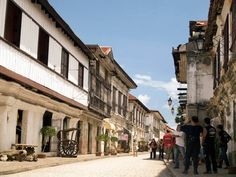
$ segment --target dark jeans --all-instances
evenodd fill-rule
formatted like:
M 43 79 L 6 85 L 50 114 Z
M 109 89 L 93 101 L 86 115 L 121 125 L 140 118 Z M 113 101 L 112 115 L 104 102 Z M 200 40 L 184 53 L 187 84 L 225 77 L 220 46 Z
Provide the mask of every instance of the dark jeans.
M 164 149 L 163 148 L 159 148 L 159 159 L 162 160 L 164 159 Z
M 209 171 L 207 172 L 211 171 L 211 163 L 212 165 L 213 171 L 216 172 L 217 172 L 217 166 L 216 157 L 216 153 L 214 144 L 212 144 L 213 146 L 210 145 L 204 146 L 205 159 L 206 171 Z
M 175 167 L 177 167 L 178 169 L 179 165 L 179 154 L 180 152 L 183 158 L 184 163 L 185 165 L 185 148 L 181 146 L 175 145 L 174 152 L 175 159 L 174 157 L 175 163 Z
M 151 158 L 155 159 L 156 157 L 156 149 L 151 149 L 150 155 L 150 159 L 153 159 Z
M 229 167 L 229 163 L 227 155 L 227 146 L 222 146 L 224 147 L 220 147 L 220 162 L 219 166 L 222 167 L 222 164 L 224 160 L 226 165 L 228 167 Z
M 186 147 L 185 162 L 185 171 L 188 171 L 190 164 L 190 157 L 192 157 L 194 172 L 195 173 L 197 173 L 198 163 L 199 159 L 200 147 L 200 143 L 198 142 L 191 142 L 193 143 L 188 143 Z

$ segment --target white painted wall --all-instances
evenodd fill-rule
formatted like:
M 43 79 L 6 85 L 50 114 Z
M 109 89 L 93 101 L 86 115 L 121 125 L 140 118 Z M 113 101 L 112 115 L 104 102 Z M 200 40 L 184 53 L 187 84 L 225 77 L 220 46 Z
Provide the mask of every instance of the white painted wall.
M 84 90 L 88 91 L 89 89 L 89 72 L 87 68 L 84 68 L 84 80 L 83 84 Z
M 4 36 L 4 32 L 5 20 L 6 6 L 6 0 L 0 0 L 0 36 L 3 37 Z
M 56 42 L 53 38 L 49 37 L 49 43 L 48 60 L 48 67 L 57 72 L 58 73 L 62 72 L 61 71 L 61 57 L 62 49 L 61 45 Z
M 89 62 L 88 58 L 79 48 L 75 47 L 73 43 L 60 29 L 55 27 L 55 23 L 50 19 L 48 17 L 41 9 L 39 5 L 32 3 L 31 4 L 31 0 L 23 0 L 25 1 L 19 0 L 14 0 L 17 4 L 29 14 L 30 14 L 31 17 L 51 35 L 60 43 L 62 44 L 65 49 L 66 49 L 76 58 L 86 67 L 88 68 L 89 64 Z
M 69 68 L 68 79 L 77 85 L 78 85 L 78 67 L 79 63 L 78 62 L 73 56 L 69 55 Z
M 74 85 L 65 80 L 61 77 L 55 73 L 52 72 L 46 68 L 17 50 L 13 48 L 4 42 L 5 41 L 0 40 L 0 59 L 1 57 L 0 64 L 3 66 L 9 69 L 40 84 L 65 96 L 74 100 L 86 106 L 88 105 L 88 99 L 87 94 L 85 91 Z
M 188 60 L 187 70 L 187 90 L 188 88 L 187 96 L 187 100 L 188 104 L 191 104 L 196 103 L 197 99 L 196 101 L 196 93 L 197 95 L 196 88 L 196 63 L 195 61 L 191 61 L 191 63 L 190 65 Z M 194 57 L 190 59 L 189 60 L 194 60 Z
M 37 58 L 38 40 L 39 27 L 27 16 L 23 13 L 22 14 L 22 18 L 21 31 L 20 44 L 20 48 L 35 58 Z

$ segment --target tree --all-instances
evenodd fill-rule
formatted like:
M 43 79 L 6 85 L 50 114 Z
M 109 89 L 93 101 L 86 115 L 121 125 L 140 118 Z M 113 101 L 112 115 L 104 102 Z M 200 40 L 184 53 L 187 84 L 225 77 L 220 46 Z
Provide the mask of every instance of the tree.
M 45 126 L 41 128 L 40 132 L 43 136 L 43 151 L 44 153 L 47 143 L 49 143 L 50 138 L 56 135 L 56 129 L 54 127 L 50 126 Z

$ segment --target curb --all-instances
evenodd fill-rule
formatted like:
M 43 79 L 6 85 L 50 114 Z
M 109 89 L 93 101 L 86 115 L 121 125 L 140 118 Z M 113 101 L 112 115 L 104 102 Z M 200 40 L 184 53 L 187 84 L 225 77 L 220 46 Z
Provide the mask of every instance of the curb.
M 170 168 L 167 164 L 165 160 L 163 160 L 163 161 L 166 166 L 168 170 L 171 174 L 172 177 L 177 177 L 177 176 Z

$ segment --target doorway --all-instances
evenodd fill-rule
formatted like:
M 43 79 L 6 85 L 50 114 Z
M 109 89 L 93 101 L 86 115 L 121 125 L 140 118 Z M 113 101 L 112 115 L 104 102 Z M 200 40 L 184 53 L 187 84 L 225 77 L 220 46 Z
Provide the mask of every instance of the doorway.
M 16 144 L 18 144 L 22 143 L 22 126 L 23 114 L 23 110 L 18 110 L 17 115 L 16 131 L 16 142 L 15 140 Z
M 48 111 L 45 111 L 44 115 L 43 116 L 43 123 L 42 127 L 48 126 L 52 126 L 52 115 L 54 114 Z M 47 141 L 43 135 L 42 137 L 42 148 L 41 150 L 45 152 L 50 152 L 51 146 L 51 139 L 50 137 Z

